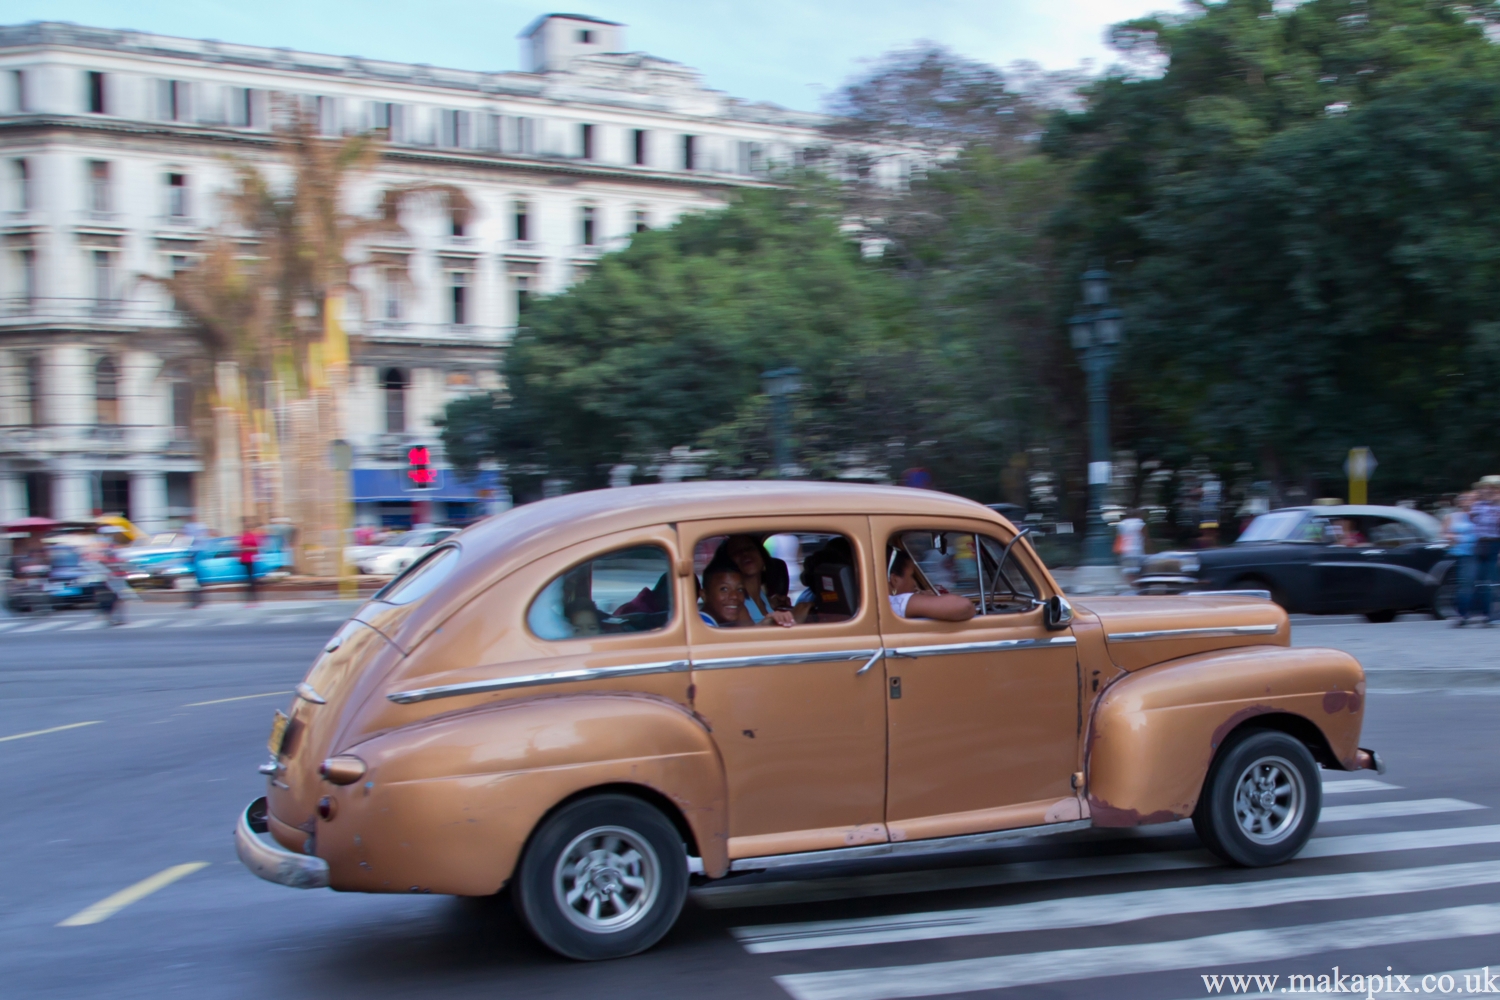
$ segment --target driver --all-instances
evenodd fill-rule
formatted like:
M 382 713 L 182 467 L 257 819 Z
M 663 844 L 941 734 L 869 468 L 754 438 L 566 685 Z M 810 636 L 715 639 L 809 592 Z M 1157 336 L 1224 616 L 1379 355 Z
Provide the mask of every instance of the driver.
M 890 605 L 897 615 L 906 618 L 921 618 L 946 621 L 965 621 L 973 618 L 976 612 L 973 603 L 967 598 L 960 595 L 936 593 L 919 588 L 915 563 L 904 550 L 892 548 L 888 581 Z

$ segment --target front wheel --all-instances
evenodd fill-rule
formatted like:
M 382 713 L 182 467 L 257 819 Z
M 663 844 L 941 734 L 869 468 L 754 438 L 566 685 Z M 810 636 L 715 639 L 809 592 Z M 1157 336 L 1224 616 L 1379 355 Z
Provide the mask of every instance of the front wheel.
M 1284 863 L 1301 850 L 1317 823 L 1321 808 L 1321 782 L 1317 764 L 1304 744 L 1281 732 L 1252 729 L 1223 748 L 1211 767 L 1192 821 L 1206 847 L 1228 862 L 1247 867 L 1262 867 Z
M 602 794 L 572 802 L 544 821 L 526 848 L 513 883 L 515 901 L 522 920 L 543 944 L 565 957 L 588 961 L 628 956 L 649 949 L 674 925 L 685 900 L 688 883 L 686 852 L 679 832 L 661 812 L 643 801 L 626 795 Z

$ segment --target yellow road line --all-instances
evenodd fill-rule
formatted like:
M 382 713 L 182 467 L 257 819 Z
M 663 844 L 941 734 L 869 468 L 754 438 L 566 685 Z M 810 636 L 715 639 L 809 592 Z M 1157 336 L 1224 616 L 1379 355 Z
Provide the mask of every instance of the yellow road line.
M 208 866 L 207 862 L 193 862 L 170 867 L 106 898 L 90 906 L 59 923 L 58 927 L 84 926 L 99 923 L 125 907 L 134 903 L 184 877 Z
M 281 695 L 287 695 L 295 692 L 288 690 L 284 690 L 226 698 L 190 703 L 182 707 L 197 707 L 216 704 Z
M 0 737 L 0 742 L 15 740 L 98 724 L 103 720 L 93 720 L 54 727 Z

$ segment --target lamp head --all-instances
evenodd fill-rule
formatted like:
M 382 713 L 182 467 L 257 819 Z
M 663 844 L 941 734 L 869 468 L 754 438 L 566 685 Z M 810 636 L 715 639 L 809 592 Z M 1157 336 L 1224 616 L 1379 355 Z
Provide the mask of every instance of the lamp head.
M 1088 306 L 1097 307 L 1106 304 L 1109 299 L 1109 292 L 1110 274 L 1100 266 L 1096 266 L 1086 271 L 1082 276 L 1082 286 L 1084 301 Z

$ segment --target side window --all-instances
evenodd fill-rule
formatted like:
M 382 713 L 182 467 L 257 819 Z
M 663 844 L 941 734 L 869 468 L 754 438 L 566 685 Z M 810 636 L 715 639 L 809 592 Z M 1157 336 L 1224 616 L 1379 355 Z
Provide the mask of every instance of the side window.
M 1422 540 L 1414 528 L 1403 522 L 1393 519 L 1372 517 L 1366 519 L 1366 534 L 1370 543 L 1381 548 L 1395 548 Z
M 904 575 L 917 590 L 960 595 L 972 600 L 979 615 L 1025 612 L 1037 606 L 1037 587 L 1015 559 L 1014 549 L 1006 556 L 1006 543 L 992 537 L 969 532 L 968 531 L 908 531 L 892 538 L 887 549 L 887 566 L 911 566 Z
M 859 611 L 860 593 L 857 560 L 852 542 L 846 536 L 824 532 L 753 532 L 711 536 L 698 541 L 694 553 L 694 570 L 699 586 L 699 619 L 715 627 L 833 623 L 851 620 Z
M 549 582 L 533 601 L 526 617 L 529 629 L 540 638 L 554 640 L 605 634 L 653 631 L 665 627 L 672 614 L 672 575 L 668 553 L 655 546 L 639 546 L 610 552 L 572 567 Z

